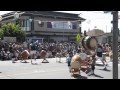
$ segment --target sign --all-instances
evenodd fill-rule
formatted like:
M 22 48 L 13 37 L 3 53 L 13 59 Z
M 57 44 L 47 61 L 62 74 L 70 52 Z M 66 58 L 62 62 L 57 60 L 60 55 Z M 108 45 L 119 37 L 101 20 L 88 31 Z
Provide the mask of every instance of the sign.
M 3 41 L 6 42 L 7 40 L 8 43 L 12 43 L 16 42 L 16 37 L 4 37 Z
M 76 41 L 79 42 L 81 38 L 80 34 L 78 33 L 76 37 Z

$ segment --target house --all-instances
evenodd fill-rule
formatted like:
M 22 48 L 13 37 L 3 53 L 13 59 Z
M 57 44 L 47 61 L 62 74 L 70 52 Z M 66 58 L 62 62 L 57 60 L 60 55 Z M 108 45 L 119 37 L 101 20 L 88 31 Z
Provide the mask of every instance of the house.
M 76 14 L 72 14 L 59 12 L 51 11 L 16 11 L 2 15 L 3 18 L 2 23 L 12 22 L 16 23 L 16 21 L 18 22 L 26 33 L 27 37 L 26 36 L 26 41 L 32 42 L 30 41 L 33 41 L 34 42 L 38 40 L 40 42 L 46 41 L 50 42 L 59 41 L 74 41 L 77 34 L 77 33 L 81 33 L 81 27 L 79 27 L 79 23 L 80 25 L 84 20 L 85 22 L 85 19 L 78 16 L 80 15 Z M 20 14 L 20 16 L 18 20 L 15 20 L 14 18 L 14 14 L 15 16 L 16 12 Z
M 102 43 L 102 44 L 106 43 L 111 44 L 112 42 L 112 33 L 104 33 L 104 34 L 97 36 L 96 37 L 98 41 L 98 43 Z
M 98 41 L 98 43 L 106 43 L 111 44 L 113 40 L 113 36 L 112 38 L 113 34 L 114 33 L 105 33 L 105 34 L 97 36 L 96 37 Z M 118 37 L 118 42 L 120 45 L 120 34 Z
M 96 36 L 103 35 L 105 33 L 101 30 L 97 29 L 94 29 L 87 32 L 88 37 L 89 36 Z

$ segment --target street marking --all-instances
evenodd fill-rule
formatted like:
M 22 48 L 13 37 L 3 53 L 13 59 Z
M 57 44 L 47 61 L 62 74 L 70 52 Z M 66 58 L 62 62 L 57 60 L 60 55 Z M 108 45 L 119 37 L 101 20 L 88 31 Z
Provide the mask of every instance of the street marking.
M 46 71 L 48 70 L 44 71 L 46 70 L 38 70 L 31 72 L 24 73 L 14 74 L 7 74 L 9 75 L 5 74 L 7 75 L 3 74 L 5 75 L 0 75 L 0 77 L 6 77 L 17 76 L 22 75 L 33 74 L 37 73 L 35 74 L 39 73 L 43 73 L 47 72 L 45 73 L 51 72 L 62 71 L 66 71 L 68 69 L 60 69 L 56 70 L 52 70 Z
M 34 73 L 38 73 L 47 72 L 43 70 L 44 71 L 40 70 L 36 70 L 35 72 L 34 70 Z

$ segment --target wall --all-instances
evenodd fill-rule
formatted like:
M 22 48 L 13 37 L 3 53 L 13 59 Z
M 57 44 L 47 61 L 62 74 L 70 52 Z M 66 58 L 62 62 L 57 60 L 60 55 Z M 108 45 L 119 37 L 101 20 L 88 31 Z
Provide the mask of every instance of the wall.
M 41 27 L 39 26 L 37 21 L 34 22 L 34 28 L 35 26 L 34 30 L 36 31 L 40 31 L 53 32 L 69 32 L 67 33 L 72 32 L 79 32 L 79 29 L 70 30 L 66 29 L 56 29 L 58 30 L 51 28 L 47 28 L 47 22 L 44 23 L 44 27 Z M 71 21 L 69 19 L 67 20 L 63 19 L 59 19 L 49 18 L 37 17 L 33 18 L 36 20 L 40 20 L 43 21 L 41 20 L 46 21 Z
M 68 41 L 68 37 L 62 37 L 56 36 L 58 37 L 52 36 L 51 35 L 50 39 L 54 39 L 56 41 L 64 41 L 62 40 L 67 41 Z
M 104 32 L 98 29 L 94 29 L 92 30 L 87 32 L 87 35 L 92 36 L 97 36 L 105 34 L 104 33 Z
M 102 35 L 96 37 L 98 41 L 98 43 L 109 43 L 109 36 L 112 36 L 112 34 L 110 33 Z

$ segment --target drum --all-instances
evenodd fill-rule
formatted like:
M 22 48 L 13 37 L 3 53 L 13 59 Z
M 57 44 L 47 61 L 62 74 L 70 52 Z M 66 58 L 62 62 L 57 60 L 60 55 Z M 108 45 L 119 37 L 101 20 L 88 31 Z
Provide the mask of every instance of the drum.
M 76 61 L 78 62 L 82 61 L 81 57 L 79 56 L 81 55 L 76 55 L 72 57 L 71 64 Z
M 80 69 L 81 67 L 80 62 L 81 60 L 80 55 L 76 55 L 74 56 L 73 57 L 71 63 L 71 67 L 70 71 L 73 75 L 76 74 L 80 75 Z
M 28 58 L 30 54 L 27 50 L 25 50 L 21 53 L 21 57 L 24 59 L 28 59 Z
M 73 62 L 71 64 L 71 68 L 70 73 L 71 71 L 72 75 L 76 75 L 74 74 L 80 75 L 80 65 L 78 61 Z
M 85 53 L 80 53 L 81 60 L 86 60 L 87 56 L 87 54 Z
M 82 40 L 82 46 L 86 49 L 92 50 L 96 48 L 97 46 L 97 39 L 95 37 L 91 36 L 86 36 L 88 37 L 84 37 Z
M 47 54 L 48 53 L 44 50 L 43 49 L 40 53 L 41 58 L 45 58 Z
M 81 55 L 77 55 L 73 56 L 72 60 L 71 61 L 71 66 L 72 68 L 70 69 L 74 70 L 72 69 L 81 70 L 86 73 L 89 72 L 90 67 L 91 69 L 90 65 L 91 67 L 90 63 L 90 59 L 87 59 L 91 57 L 87 55 L 84 53 L 79 54 Z M 82 57 L 81 58 L 81 56 L 82 56 Z M 73 73 L 73 72 L 72 71 L 72 73 Z

